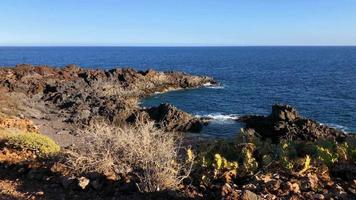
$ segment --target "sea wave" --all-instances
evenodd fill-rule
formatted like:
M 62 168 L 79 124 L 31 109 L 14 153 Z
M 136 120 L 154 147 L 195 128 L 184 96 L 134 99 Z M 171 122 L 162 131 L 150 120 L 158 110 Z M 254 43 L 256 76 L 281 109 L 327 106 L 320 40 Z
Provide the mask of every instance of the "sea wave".
M 194 116 L 199 117 L 209 118 L 217 121 L 228 121 L 237 120 L 239 117 L 239 115 L 235 114 L 228 114 L 214 113 L 210 113 L 212 114 L 200 115 L 198 114 Z
M 224 89 L 224 86 L 218 85 L 220 86 L 211 86 L 207 88 L 214 89 Z
M 349 131 L 349 128 L 345 126 L 340 125 L 332 123 L 326 123 L 328 124 L 324 124 L 326 125 L 336 129 L 338 129 L 346 133 L 347 132 Z
M 220 85 L 215 85 L 211 83 L 205 83 L 203 86 L 210 89 L 224 89 L 224 86 Z

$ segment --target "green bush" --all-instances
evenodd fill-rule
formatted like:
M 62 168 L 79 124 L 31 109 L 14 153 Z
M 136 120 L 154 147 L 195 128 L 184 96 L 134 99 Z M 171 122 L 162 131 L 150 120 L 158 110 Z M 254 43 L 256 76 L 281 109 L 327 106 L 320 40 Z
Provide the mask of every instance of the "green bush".
M 55 143 L 52 139 L 47 136 L 37 133 L 30 132 L 16 131 L 3 130 L 0 132 L 1 138 L 1 140 L 5 142 L 6 146 L 8 146 L 14 148 L 30 150 L 35 152 L 40 155 L 46 155 L 55 154 L 59 152 L 60 150 L 60 146 Z
M 290 159 L 291 155 L 294 154 L 294 147 L 291 142 L 285 141 L 281 141 L 281 142 L 278 147 L 278 155 L 279 161 L 284 168 L 288 170 L 292 170 L 294 166 L 294 164 Z

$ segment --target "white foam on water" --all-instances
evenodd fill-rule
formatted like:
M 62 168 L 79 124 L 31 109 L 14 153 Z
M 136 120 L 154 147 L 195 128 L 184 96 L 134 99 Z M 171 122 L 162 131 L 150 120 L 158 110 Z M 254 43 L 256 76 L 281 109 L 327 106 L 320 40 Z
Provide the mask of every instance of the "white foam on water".
M 211 89 L 223 89 L 225 88 L 221 85 L 215 85 L 211 83 L 206 83 L 202 85 L 205 87 Z
M 229 121 L 236 120 L 240 117 L 236 114 L 228 114 L 214 113 L 210 113 L 212 114 L 202 115 L 196 115 L 196 117 L 203 117 L 210 118 L 217 121 L 226 121 L 231 120 Z
M 207 88 L 214 89 L 224 89 L 224 86 L 211 86 Z
M 329 124 L 324 124 L 333 128 L 334 128 L 338 129 L 346 133 L 349 129 L 348 128 L 348 127 L 332 123 L 327 123 Z

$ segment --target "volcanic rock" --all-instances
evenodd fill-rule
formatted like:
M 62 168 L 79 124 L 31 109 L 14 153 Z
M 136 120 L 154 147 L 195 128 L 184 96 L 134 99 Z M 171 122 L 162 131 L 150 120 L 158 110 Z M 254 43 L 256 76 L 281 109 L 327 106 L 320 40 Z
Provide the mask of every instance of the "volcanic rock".
M 246 123 L 246 128 L 250 128 L 255 130 L 259 134 L 263 137 L 270 138 L 276 141 L 284 137 L 284 138 L 297 139 L 307 141 L 315 141 L 322 138 L 328 138 L 333 139 L 339 142 L 344 141 L 346 137 L 345 133 L 339 130 L 321 124 L 313 120 L 305 118 L 299 115 L 296 109 L 291 106 L 287 105 L 272 105 L 272 113 L 268 116 L 242 116 L 239 120 Z
M 243 191 L 243 193 L 241 197 L 241 200 L 257 200 L 261 199 L 259 196 L 252 192 L 248 190 L 244 190 L 246 191 Z
M 89 185 L 90 181 L 90 180 L 85 177 L 81 177 L 77 179 L 78 181 L 78 186 L 83 189 L 84 189 Z
M 335 167 L 334 165 L 332 169 L 331 170 L 331 174 L 332 172 L 333 176 L 342 178 L 343 179 L 353 181 L 351 180 L 356 180 L 356 167 L 355 163 L 351 163 L 344 161 L 340 162 L 339 161 Z
M 200 132 L 204 126 L 204 122 L 201 120 L 185 112 L 180 110 L 174 106 L 170 104 L 164 103 L 166 104 L 161 104 L 157 107 L 152 107 L 146 110 L 151 120 L 153 120 L 157 123 L 159 127 L 167 131 L 171 131 L 194 132 Z
M 208 77 L 195 76 L 179 72 L 158 72 L 153 70 L 143 71 L 137 71 L 131 68 L 119 68 L 108 70 L 104 70 L 84 69 L 74 65 L 70 65 L 64 68 L 56 68 L 45 66 L 19 65 L 15 67 L 0 68 L 0 92 L 10 94 L 18 101 L 18 105 L 22 106 L 20 113 L 25 118 L 33 120 L 42 133 L 58 137 L 57 132 L 75 133 L 77 128 L 83 128 L 98 120 L 103 120 L 113 124 L 120 125 L 126 122 L 129 117 L 142 111 L 138 104 L 139 99 L 153 94 L 157 92 L 164 92 L 177 89 L 192 88 L 200 87 L 206 84 L 217 84 L 212 78 Z M 194 118 L 188 114 L 169 106 L 160 106 L 156 109 L 152 108 L 148 113 L 147 117 L 154 120 L 164 129 L 168 131 L 174 130 L 179 131 L 199 131 L 202 126 L 199 120 Z M 5 104 L 13 103 L 12 101 L 3 100 Z M 9 105 L 0 105 L 6 109 Z M 33 116 L 42 116 L 35 118 L 34 120 Z M 59 140 L 63 140 L 63 135 Z

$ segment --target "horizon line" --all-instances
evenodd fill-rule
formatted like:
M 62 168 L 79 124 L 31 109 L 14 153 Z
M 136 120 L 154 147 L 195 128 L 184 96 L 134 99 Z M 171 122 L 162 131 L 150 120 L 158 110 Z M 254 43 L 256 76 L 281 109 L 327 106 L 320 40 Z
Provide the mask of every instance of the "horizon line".
M 275 45 L 226 45 L 220 44 L 222 45 L 216 44 L 176 44 L 168 45 L 161 44 L 163 45 L 149 44 L 121 44 L 123 45 L 117 44 L 64 44 L 27 44 L 9 45 L 11 44 L 2 45 L 0 44 L 1 49 L 2 48 L 7 47 L 356 47 L 356 44 L 349 44 L 345 45 L 341 44 L 317 44 L 313 45 L 307 44 L 297 44 Z

